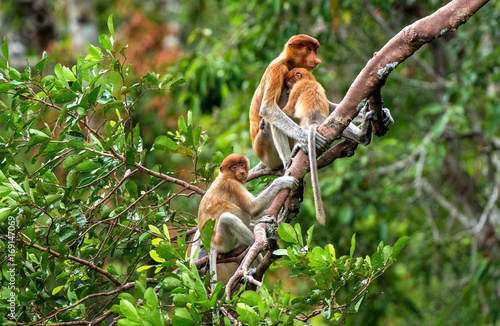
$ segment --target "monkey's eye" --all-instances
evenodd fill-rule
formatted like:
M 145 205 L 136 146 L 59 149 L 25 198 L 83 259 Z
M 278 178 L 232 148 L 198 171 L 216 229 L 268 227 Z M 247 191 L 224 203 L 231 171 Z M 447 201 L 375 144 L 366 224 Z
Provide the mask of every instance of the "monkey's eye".
M 244 167 L 245 165 L 245 163 L 241 162 L 239 163 L 241 167 Z
M 312 51 L 312 47 L 308 46 L 307 49 L 308 51 Z

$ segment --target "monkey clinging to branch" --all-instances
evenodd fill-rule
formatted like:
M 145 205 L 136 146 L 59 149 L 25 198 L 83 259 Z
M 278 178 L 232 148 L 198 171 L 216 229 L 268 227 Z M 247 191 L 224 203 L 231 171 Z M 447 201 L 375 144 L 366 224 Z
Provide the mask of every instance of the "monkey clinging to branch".
M 294 68 L 303 68 L 311 72 L 321 61 L 316 54 L 320 44 L 316 39 L 304 34 L 300 34 L 291 37 L 278 57 L 272 61 L 265 71 L 260 83 L 254 94 L 250 109 L 250 133 L 254 150 L 261 161 L 251 172 L 264 168 L 276 169 L 286 166 L 291 157 L 289 138 L 295 140 L 303 150 L 307 151 L 308 135 L 306 131 L 301 128 L 281 111 L 285 101 L 280 99 L 284 83 L 285 75 Z M 349 124 L 342 135 L 347 138 L 359 143 L 367 145 L 365 134 L 353 124 Z M 328 149 L 330 145 L 326 138 L 316 132 L 315 143 L 317 150 L 322 153 Z M 388 125 L 394 123 L 389 113 L 384 121 Z M 335 109 L 336 104 L 329 102 L 331 112 Z
M 198 230 L 202 229 L 207 220 L 212 219 L 216 221 L 210 245 L 209 260 L 209 268 L 211 272 L 215 273 L 214 278 L 218 281 L 216 273 L 216 261 L 218 253 L 226 253 L 235 248 L 238 244 L 243 243 L 249 246 L 254 243 L 254 236 L 249 223 L 261 217 L 279 190 L 286 188 L 295 190 L 298 186 L 298 181 L 290 176 L 283 176 L 276 179 L 255 198 L 245 187 L 249 166 L 249 161 L 245 156 L 238 154 L 232 154 L 224 159 L 220 168 L 221 174 L 214 181 L 200 202 L 198 214 Z
M 285 84 L 290 92 L 287 105 L 284 107 L 283 112 L 294 121 L 298 123 L 300 127 L 307 131 L 309 136 L 307 151 L 309 155 L 311 182 L 312 185 L 317 219 L 321 224 L 325 224 L 325 214 L 322 202 L 318 179 L 316 156 L 315 138 L 317 126 L 323 122 L 327 117 L 329 113 L 329 102 L 325 94 L 325 90 L 316 80 L 312 74 L 306 68 L 294 68 L 287 73 L 285 77 Z

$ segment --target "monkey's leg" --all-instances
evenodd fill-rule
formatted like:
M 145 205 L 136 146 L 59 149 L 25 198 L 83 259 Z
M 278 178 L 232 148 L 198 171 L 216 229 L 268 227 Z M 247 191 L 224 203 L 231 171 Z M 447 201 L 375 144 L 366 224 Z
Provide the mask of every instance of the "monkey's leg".
M 265 164 L 261 162 L 258 163 L 258 164 L 251 169 L 249 170 L 248 175 L 252 175 L 251 174 L 267 168 Z
M 365 105 L 360 113 L 362 116 L 362 123 L 358 126 L 356 126 L 352 123 L 349 124 L 346 129 L 342 132 L 342 136 L 345 138 L 366 146 L 371 142 L 372 136 L 372 128 L 371 121 L 375 116 L 375 111 L 367 111 L 367 105 Z
M 283 132 L 273 125 L 271 125 L 271 131 L 274 145 L 278 153 L 283 165 L 283 167 L 286 167 L 291 158 L 291 153 L 288 138 Z
M 192 239 L 195 240 L 192 244 L 191 249 L 190 255 L 191 261 L 195 261 L 198 260 L 199 256 L 200 246 L 200 232 L 198 229 Z
M 218 252 L 215 248 L 211 248 L 210 250 L 209 259 L 209 273 L 211 276 L 211 289 L 212 293 L 215 289 L 217 280 L 217 274 L 216 261 Z
M 251 246 L 254 242 L 253 232 L 249 228 L 241 219 L 232 213 L 227 212 L 220 215 L 214 237 L 212 238 L 210 252 L 210 261 L 209 265 L 210 271 L 214 275 L 212 281 L 217 281 L 216 268 L 216 262 L 218 252 L 224 253 L 228 252 L 235 248 L 236 242 L 241 242 L 249 246 Z M 216 284 L 213 282 L 211 286 L 212 291 L 214 291 Z

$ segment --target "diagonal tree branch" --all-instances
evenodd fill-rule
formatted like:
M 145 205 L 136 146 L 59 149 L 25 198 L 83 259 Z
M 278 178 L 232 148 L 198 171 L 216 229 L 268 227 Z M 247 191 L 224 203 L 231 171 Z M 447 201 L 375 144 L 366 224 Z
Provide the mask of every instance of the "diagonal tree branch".
M 449 32 L 453 32 L 461 25 L 467 22 L 469 18 L 490 0 L 454 0 L 430 15 L 421 19 L 406 27 L 396 35 L 379 51 L 369 61 L 353 82 L 347 93 L 337 107 L 322 125 L 318 128 L 318 132 L 331 141 L 339 139 L 343 131 L 354 118 L 369 98 L 381 89 L 392 70 L 412 55 L 425 44 L 434 41 Z M 294 177 L 301 179 L 308 167 L 308 156 L 299 150 L 287 172 Z M 278 194 L 272 205 L 279 208 L 283 205 L 284 199 Z M 277 215 L 275 211 L 267 211 L 267 215 Z M 322 166 L 328 165 L 328 162 L 323 162 Z

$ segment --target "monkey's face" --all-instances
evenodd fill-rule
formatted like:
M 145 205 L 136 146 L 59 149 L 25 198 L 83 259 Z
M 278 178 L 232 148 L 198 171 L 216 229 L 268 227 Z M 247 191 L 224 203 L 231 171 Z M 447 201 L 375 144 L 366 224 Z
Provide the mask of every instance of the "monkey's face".
M 320 45 L 316 39 L 304 34 L 300 34 L 291 37 L 287 44 L 290 51 L 287 56 L 289 58 L 294 58 L 295 64 L 296 67 L 300 67 L 308 69 L 310 71 L 314 70 L 321 61 L 317 55 L 317 50 Z
M 247 167 L 246 162 L 238 162 L 230 167 L 231 171 L 234 175 L 234 178 L 238 181 L 242 183 L 245 183 L 247 179 L 248 171 Z
M 221 171 L 225 177 L 234 179 L 244 184 L 247 178 L 249 167 L 249 163 L 248 159 L 244 156 L 240 154 L 232 154 L 225 158 L 221 165 Z

